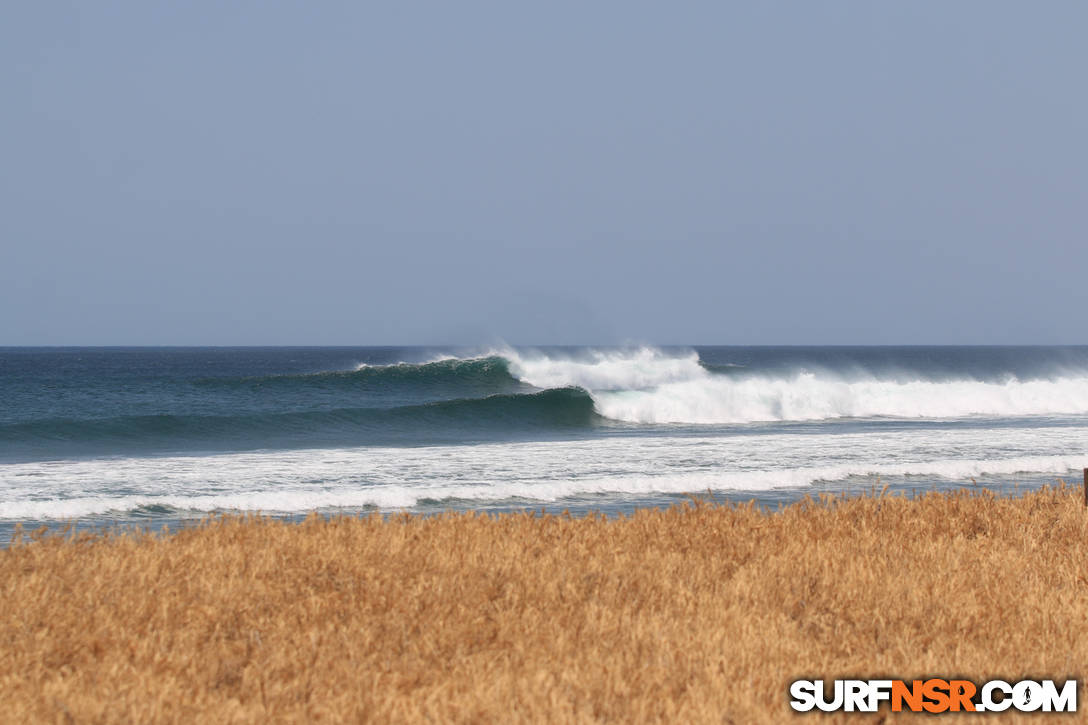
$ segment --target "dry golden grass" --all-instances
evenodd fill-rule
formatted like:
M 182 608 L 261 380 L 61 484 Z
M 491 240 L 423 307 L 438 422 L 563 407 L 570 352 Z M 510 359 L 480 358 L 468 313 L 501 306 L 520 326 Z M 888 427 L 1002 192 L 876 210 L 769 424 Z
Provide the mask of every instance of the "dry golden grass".
M 4 721 L 147 722 L 364 721 L 777 722 L 789 717 L 787 684 L 796 677 L 960 675 L 971 679 L 1085 676 L 1088 652 L 1088 513 L 1078 495 L 1059 487 L 1013 499 L 967 493 L 804 502 L 769 515 L 749 506 L 696 505 L 667 511 L 645 510 L 620 520 L 529 515 L 311 519 L 300 525 L 270 520 L 223 518 L 171 536 L 48 537 L 0 551 L 1 710 Z M 880 715 L 800 715 L 822 721 L 872 722 L 888 716 Z M 1001 716 L 950 715 L 955 722 L 1002 721 Z

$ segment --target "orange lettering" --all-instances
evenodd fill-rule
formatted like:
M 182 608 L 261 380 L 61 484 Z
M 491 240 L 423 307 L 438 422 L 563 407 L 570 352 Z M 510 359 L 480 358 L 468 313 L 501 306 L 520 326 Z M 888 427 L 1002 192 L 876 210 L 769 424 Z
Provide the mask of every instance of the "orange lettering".
M 961 710 L 971 712 L 975 711 L 975 707 L 971 699 L 976 693 L 976 687 L 972 682 L 964 680 L 952 680 L 950 683 L 950 709 L 957 712 Z
M 927 712 L 936 713 L 944 712 L 949 709 L 949 704 L 950 698 L 948 694 L 949 684 L 947 681 L 940 679 L 931 679 L 924 682 L 922 690 L 923 694 L 928 701 L 923 703 L 923 707 Z
M 907 687 L 906 683 L 900 680 L 896 680 L 892 682 L 891 703 L 891 709 L 894 713 L 902 711 L 905 700 L 908 708 L 913 712 L 917 712 L 921 711 L 923 702 L 922 681 L 914 680 L 910 688 Z

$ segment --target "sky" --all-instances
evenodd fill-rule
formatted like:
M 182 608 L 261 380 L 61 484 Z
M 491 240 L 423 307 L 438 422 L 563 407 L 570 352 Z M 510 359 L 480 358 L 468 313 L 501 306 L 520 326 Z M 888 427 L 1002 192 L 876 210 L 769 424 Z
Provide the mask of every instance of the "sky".
M 0 345 L 203 345 L 612 344 L 1088 344 L 1088 42 L 1088 4 L 1081 2 L 505 2 L 101 2 L 18 2 L 5 6 L 0 31 Z

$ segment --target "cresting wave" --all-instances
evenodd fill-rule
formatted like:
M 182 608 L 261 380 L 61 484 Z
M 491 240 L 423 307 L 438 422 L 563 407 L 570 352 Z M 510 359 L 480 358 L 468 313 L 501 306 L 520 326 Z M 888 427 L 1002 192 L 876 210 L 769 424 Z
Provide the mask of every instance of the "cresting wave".
M 1061 376 L 1024 380 L 1008 375 L 1004 380 L 928 379 L 920 374 L 883 377 L 865 371 L 803 370 L 769 373 L 742 366 L 704 363 L 695 351 L 670 351 L 645 347 L 626 349 L 590 349 L 573 352 L 493 349 L 471 357 L 445 356 L 421 362 L 358 366 L 352 370 L 242 378 L 207 378 L 197 384 L 264 395 L 293 395 L 303 398 L 321 390 L 335 403 L 322 409 L 206 415 L 166 414 L 90 420 L 47 419 L 0 427 L 0 441 L 148 440 L 167 436 L 223 438 L 338 430 L 349 436 L 352 431 L 437 426 L 452 430 L 520 429 L 595 425 L 603 419 L 630 424 L 740 425 L 753 423 L 885 418 L 906 419 L 1012 418 L 1042 416 L 1079 416 L 1088 414 L 1088 371 L 1070 371 Z
M 588 428 L 609 421 L 631 424 L 740 425 L 765 422 L 820 421 L 843 419 L 931 419 L 1064 417 L 1088 415 L 1088 373 L 1073 371 L 1060 376 L 1036 379 L 927 379 L 919 374 L 888 379 L 870 373 L 803 370 L 770 373 L 752 368 L 703 363 L 696 352 L 645 348 L 569 351 L 490 350 L 480 355 L 381 365 L 360 365 L 354 370 L 244 378 L 204 378 L 194 384 L 223 391 L 225 403 L 213 411 L 168 410 L 158 413 L 97 418 L 41 418 L 0 425 L 0 442 L 15 459 L 46 450 L 54 454 L 93 452 L 113 454 L 137 450 L 239 450 L 278 446 L 377 445 L 415 436 L 415 444 L 461 438 L 486 439 L 545 429 Z
M 360 365 L 355 371 L 325 374 L 347 382 L 385 385 L 479 386 L 479 395 L 515 393 L 519 382 L 536 390 L 579 388 L 589 394 L 599 415 L 616 421 L 647 424 L 733 424 L 866 418 L 943 419 L 984 417 L 1088 415 L 1088 372 L 1076 372 L 1054 378 L 1023 380 L 1010 376 L 999 382 L 973 379 L 886 379 L 861 372 L 845 373 L 799 370 L 786 374 L 769 375 L 734 364 L 705 365 L 695 351 L 675 352 L 643 347 L 634 349 L 588 350 L 573 354 L 520 351 L 510 348 L 491 350 L 474 357 L 447 356 L 416 364 Z

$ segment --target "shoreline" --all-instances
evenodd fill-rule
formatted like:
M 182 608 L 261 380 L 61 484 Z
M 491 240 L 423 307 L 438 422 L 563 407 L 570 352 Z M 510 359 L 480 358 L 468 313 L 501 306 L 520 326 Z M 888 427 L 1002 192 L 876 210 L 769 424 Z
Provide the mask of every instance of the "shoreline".
M 204 519 L 224 517 L 259 517 L 298 524 L 314 513 L 326 519 L 342 516 L 353 517 L 410 515 L 428 517 L 452 513 L 474 513 L 490 515 L 505 515 L 525 513 L 570 514 L 576 517 L 603 515 L 609 518 L 632 515 L 641 509 L 667 509 L 697 499 L 716 504 L 745 505 L 751 503 L 769 513 L 799 503 L 809 498 L 873 496 L 884 490 L 889 494 L 912 498 L 930 493 L 954 493 L 958 491 L 989 491 L 1003 497 L 1018 497 L 1049 486 L 1062 486 L 1080 472 L 1071 470 L 1065 474 L 1032 474 L 1016 479 L 992 475 L 964 480 L 942 480 L 923 475 L 855 477 L 855 481 L 817 482 L 795 487 L 785 486 L 759 490 L 705 490 L 682 493 L 660 492 L 628 497 L 606 494 L 548 501 L 531 500 L 438 502 L 434 504 L 397 508 L 343 506 L 299 511 L 224 510 L 206 511 L 130 511 L 118 514 L 94 514 L 70 518 L 0 520 L 0 550 L 7 548 L 12 537 L 19 528 L 28 533 L 44 526 L 50 536 L 73 530 L 80 534 L 130 531 L 159 534 L 165 526 L 171 533 L 199 526 Z

